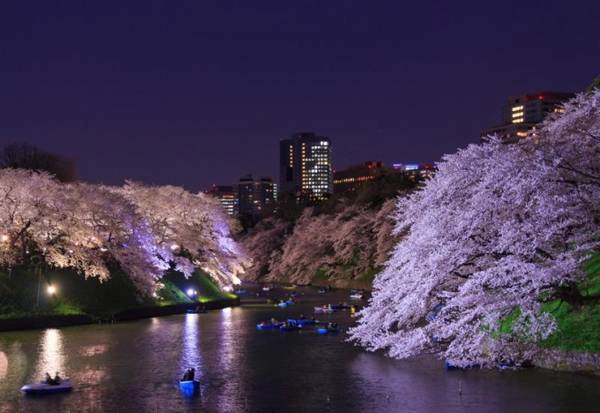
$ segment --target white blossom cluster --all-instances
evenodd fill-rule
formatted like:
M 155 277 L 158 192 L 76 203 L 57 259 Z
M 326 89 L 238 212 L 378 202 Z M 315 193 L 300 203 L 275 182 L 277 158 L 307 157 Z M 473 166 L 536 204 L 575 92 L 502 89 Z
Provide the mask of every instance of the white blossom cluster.
M 527 138 L 516 144 L 505 144 L 492 137 L 489 143 L 470 146 L 444 158 L 437 166 L 439 171 L 421 190 L 397 202 L 395 232 L 402 235 L 383 271 L 376 276 L 372 300 L 359 315 L 358 325 L 350 330 L 350 340 L 373 351 L 383 349 L 394 358 L 407 358 L 423 352 L 434 352 L 460 366 L 475 365 L 487 366 L 508 361 L 518 363 L 528 358 L 528 344 L 550 336 L 557 327 L 552 314 L 540 311 L 541 302 L 559 297 L 561 291 L 576 290 L 575 285 L 585 277 L 581 264 L 600 244 L 600 91 L 580 95 L 564 105 L 564 113 L 551 116 Z M 499 333 L 500 323 L 509 315 L 515 319 L 510 332 Z
M 386 261 L 395 242 L 395 237 L 391 234 L 394 223 L 390 216 L 394 208 L 395 200 L 389 200 L 379 209 L 371 209 L 354 205 L 341 208 L 333 213 L 316 214 L 312 208 L 306 208 L 294 226 L 275 219 L 269 219 L 262 222 L 244 239 L 243 244 L 252 256 L 253 265 L 247 272 L 247 277 L 257 278 L 261 275 L 265 275 L 262 279 L 266 281 L 292 282 L 302 284 L 312 283 L 318 271 L 331 283 L 342 282 L 363 277 L 375 268 L 380 268 Z
M 232 284 L 236 279 L 243 259 L 230 235 L 227 219 L 214 199 L 202 194 L 192 194 L 181 188 L 168 186 L 156 187 L 130 183 L 120 188 L 81 183 L 61 184 L 46 173 L 15 169 L 2 169 L 0 173 L 0 266 L 7 267 L 27 264 L 36 259 L 57 268 L 73 268 L 87 277 L 96 277 L 102 281 L 109 279 L 111 263 L 117 264 L 126 272 L 143 295 L 154 292 L 163 273 L 172 266 L 188 276 L 196 268 L 202 268 L 223 284 Z

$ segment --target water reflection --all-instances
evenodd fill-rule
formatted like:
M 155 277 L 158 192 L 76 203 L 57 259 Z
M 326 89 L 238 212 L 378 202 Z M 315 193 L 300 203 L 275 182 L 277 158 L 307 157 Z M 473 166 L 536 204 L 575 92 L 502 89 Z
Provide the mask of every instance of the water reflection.
M 46 329 L 41 338 L 38 352 L 39 356 L 36 371 L 36 378 L 42 378 L 46 372 L 53 374 L 58 371 L 63 375 L 65 375 L 65 358 L 63 344 L 63 334 L 61 330 L 55 329 Z
M 2 380 L 6 378 L 8 371 L 8 359 L 5 353 L 1 351 L 0 352 L 0 380 Z
M 200 322 L 198 314 L 186 314 L 183 328 L 181 357 L 180 370 L 183 371 L 191 367 L 195 367 L 199 376 L 202 370 L 201 353 L 199 346 L 199 333 L 200 335 L 199 326 Z
M 225 382 L 217 397 L 219 410 L 223 412 L 241 412 L 245 411 L 244 407 L 245 401 L 244 386 L 245 378 L 240 376 L 245 367 L 240 360 L 240 355 L 243 354 L 246 339 L 245 330 L 242 326 L 243 325 L 242 310 L 238 308 L 226 308 L 221 310 L 219 327 L 220 343 L 218 355 L 219 371 L 226 373 Z

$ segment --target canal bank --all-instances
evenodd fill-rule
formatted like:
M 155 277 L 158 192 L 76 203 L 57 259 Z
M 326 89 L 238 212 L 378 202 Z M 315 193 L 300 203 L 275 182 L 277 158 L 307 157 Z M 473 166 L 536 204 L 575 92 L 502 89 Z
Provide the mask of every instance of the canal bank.
M 67 314 L 63 315 L 57 314 L 38 315 L 0 319 L 0 332 L 36 329 L 65 327 L 99 323 L 111 323 L 129 321 L 147 318 L 165 316 L 186 313 L 190 311 L 195 311 L 199 308 L 207 311 L 236 306 L 240 304 L 240 299 L 238 297 L 230 299 L 222 299 L 204 302 L 205 303 L 187 303 L 157 306 L 148 306 L 126 309 L 110 314 Z

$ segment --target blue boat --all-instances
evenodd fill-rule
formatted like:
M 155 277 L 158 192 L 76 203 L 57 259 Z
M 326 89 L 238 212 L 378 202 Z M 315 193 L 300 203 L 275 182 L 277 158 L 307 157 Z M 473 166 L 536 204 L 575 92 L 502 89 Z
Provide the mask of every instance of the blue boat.
M 188 397 L 192 397 L 196 396 L 199 392 L 200 388 L 200 384 L 199 381 L 193 380 L 188 380 L 184 381 L 180 380 L 179 382 L 179 386 L 181 393 Z
M 69 379 L 63 379 L 60 383 L 54 385 L 43 382 L 28 384 L 24 385 L 21 389 L 25 394 L 34 395 L 54 394 L 68 392 L 72 390 L 72 385 Z
M 339 331 L 337 328 L 332 328 L 320 327 L 316 329 L 317 334 L 323 335 L 327 334 L 336 333 Z
M 275 330 L 280 328 L 284 323 L 277 323 L 263 322 L 256 325 L 257 330 Z
M 295 324 L 301 327 L 311 325 L 317 324 L 318 322 L 317 320 L 309 319 L 288 319 L 287 322 Z

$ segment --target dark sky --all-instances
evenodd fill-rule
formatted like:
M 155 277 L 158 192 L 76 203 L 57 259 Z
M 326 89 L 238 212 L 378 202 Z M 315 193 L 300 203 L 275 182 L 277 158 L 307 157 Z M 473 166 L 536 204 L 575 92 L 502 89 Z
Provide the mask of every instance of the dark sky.
M 330 136 L 334 145 L 334 163 L 338 168 L 368 159 L 405 162 L 430 161 L 478 139 L 479 129 L 499 123 L 501 106 L 508 95 L 545 90 L 580 91 L 600 72 L 600 1 L 374 1 L 326 0 L 164 1 L 63 1 L 4 1 L 0 13 L 0 144 L 23 140 L 78 160 L 81 178 L 95 182 L 120 183 L 125 177 L 158 184 L 171 183 L 197 190 L 213 183 L 231 183 L 247 172 L 277 176 L 278 140 L 297 131 L 313 131 Z

